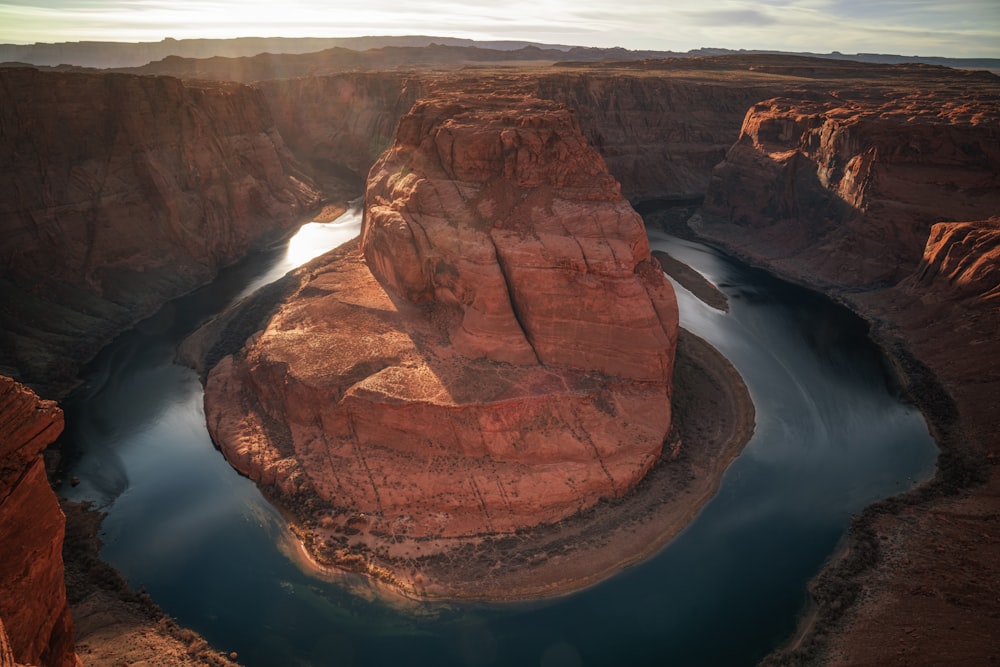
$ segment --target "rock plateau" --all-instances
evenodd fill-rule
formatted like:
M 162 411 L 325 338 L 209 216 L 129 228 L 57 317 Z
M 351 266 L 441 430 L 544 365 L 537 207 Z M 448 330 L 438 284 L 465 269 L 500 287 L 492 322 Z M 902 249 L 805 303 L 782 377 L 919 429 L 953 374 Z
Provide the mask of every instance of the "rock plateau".
M 205 401 L 210 432 L 234 466 L 276 492 L 287 507 L 308 499 L 323 538 L 308 545 L 322 558 L 344 562 L 352 548 L 346 536 L 363 532 L 365 547 L 392 557 L 415 547 L 414 539 L 469 539 L 557 521 L 632 488 L 657 459 L 671 423 L 670 382 L 677 331 L 677 310 L 672 288 L 651 258 L 642 221 L 624 200 L 598 153 L 587 144 L 572 113 L 562 105 L 522 96 L 449 94 L 442 92 L 420 102 L 401 120 L 395 143 L 370 171 L 362 238 L 309 264 L 291 277 L 290 294 L 239 351 L 222 359 L 208 375 Z

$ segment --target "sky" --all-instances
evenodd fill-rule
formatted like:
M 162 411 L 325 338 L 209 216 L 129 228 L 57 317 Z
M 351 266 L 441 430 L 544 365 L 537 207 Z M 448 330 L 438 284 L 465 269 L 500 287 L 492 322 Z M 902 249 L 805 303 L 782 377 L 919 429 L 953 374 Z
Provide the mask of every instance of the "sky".
M 704 47 L 763 49 L 824 53 L 833 51 L 957 57 L 1000 57 L 1000 0 L 425 0 L 160 0 L 0 0 L 0 43 L 83 41 L 158 41 L 164 38 L 263 36 L 334 37 L 417 34 L 489 40 L 517 40 L 589 46 L 682 51 Z

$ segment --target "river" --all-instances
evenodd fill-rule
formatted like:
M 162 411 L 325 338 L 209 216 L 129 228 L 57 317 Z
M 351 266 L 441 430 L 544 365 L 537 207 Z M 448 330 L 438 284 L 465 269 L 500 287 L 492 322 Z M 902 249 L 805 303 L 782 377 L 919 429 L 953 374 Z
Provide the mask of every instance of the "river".
M 194 628 L 219 650 L 236 652 L 249 667 L 277 665 L 751 665 L 791 635 L 808 598 L 805 587 L 844 536 L 852 514 L 875 500 L 910 488 L 933 474 L 937 451 L 920 412 L 902 400 L 862 320 L 824 298 L 743 265 L 706 246 L 650 230 L 651 245 L 692 266 L 729 296 L 730 312 L 714 310 L 677 285 L 681 324 L 717 347 L 742 373 L 757 408 L 757 427 L 751 442 L 726 472 L 719 491 L 686 530 L 655 556 L 583 591 L 551 600 L 503 604 L 425 604 L 395 599 L 354 574 L 323 582 L 300 571 L 284 521 L 249 480 L 238 475 L 214 448 L 204 424 L 201 386 L 194 372 L 173 362 L 177 344 L 206 318 L 297 265 L 357 235 L 361 216 L 355 207 L 333 223 L 307 225 L 288 244 L 257 255 L 225 271 L 212 285 L 175 301 L 115 341 L 89 366 L 84 385 L 66 401 L 67 436 L 74 449 L 68 473 L 81 481 L 59 491 L 72 500 L 91 500 L 105 512 L 102 556 L 182 624 Z

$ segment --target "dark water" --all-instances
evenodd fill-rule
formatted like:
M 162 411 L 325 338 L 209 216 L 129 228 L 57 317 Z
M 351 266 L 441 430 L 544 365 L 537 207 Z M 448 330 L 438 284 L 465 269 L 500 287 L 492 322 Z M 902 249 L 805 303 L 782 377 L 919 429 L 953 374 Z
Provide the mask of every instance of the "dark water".
M 67 429 L 80 454 L 71 469 L 83 482 L 65 494 L 95 501 L 106 509 L 104 557 L 183 624 L 197 629 L 219 650 L 236 651 L 247 665 L 752 665 L 793 632 L 797 614 L 807 602 L 805 583 L 818 571 L 845 531 L 851 515 L 876 499 L 905 490 L 933 473 L 936 450 L 920 414 L 899 400 L 861 321 L 828 301 L 740 265 L 701 245 L 659 235 L 651 243 L 695 267 L 730 296 L 731 313 L 717 312 L 678 288 L 682 324 L 719 348 L 743 374 L 757 408 L 757 430 L 751 442 L 726 473 L 720 491 L 685 532 L 658 555 L 585 591 L 553 600 L 510 605 L 418 604 L 379 594 L 366 579 L 345 575 L 332 583 L 311 578 L 297 568 L 283 523 L 250 482 L 236 474 L 213 448 L 204 426 L 201 388 L 193 372 L 171 363 L 177 342 L 200 321 L 247 289 L 283 273 L 295 261 L 276 251 L 229 272 L 209 288 L 178 301 L 113 344 L 96 362 L 86 385 L 67 405 Z M 357 218 L 344 220 L 328 235 L 349 234 Z M 317 251 L 322 242 L 310 239 L 304 245 Z

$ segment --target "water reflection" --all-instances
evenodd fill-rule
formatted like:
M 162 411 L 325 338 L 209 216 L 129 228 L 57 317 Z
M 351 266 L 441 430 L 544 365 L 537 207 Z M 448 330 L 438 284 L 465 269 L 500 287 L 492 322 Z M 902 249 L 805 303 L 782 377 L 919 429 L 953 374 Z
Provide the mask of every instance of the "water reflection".
M 805 587 L 844 532 L 851 514 L 877 498 L 900 491 L 932 474 L 936 451 L 919 412 L 899 400 L 861 321 L 835 305 L 738 264 L 704 246 L 653 233 L 650 243 L 694 267 L 729 296 L 730 314 L 711 309 L 677 285 L 682 324 L 719 348 L 742 373 L 757 406 L 757 430 L 749 446 L 727 471 L 719 492 L 687 530 L 655 557 L 575 595 L 527 604 L 399 606 L 380 596 L 371 581 L 349 577 L 335 584 L 305 576 L 279 546 L 291 544 L 280 518 L 249 481 L 237 475 L 212 446 L 204 426 L 201 388 L 194 373 L 171 362 L 176 344 L 205 317 L 279 275 L 306 256 L 357 233 L 357 218 L 309 227 L 294 244 L 225 274 L 212 287 L 179 301 L 111 346 L 97 361 L 86 386 L 67 406 L 68 429 L 82 453 L 72 472 L 83 482 L 66 494 L 97 501 L 108 509 L 104 556 L 136 586 L 144 586 L 168 613 L 203 633 L 219 650 L 236 650 L 247 665 L 465 665 L 584 664 L 588 665 L 751 664 L 794 630 L 795 615 L 806 600 Z

